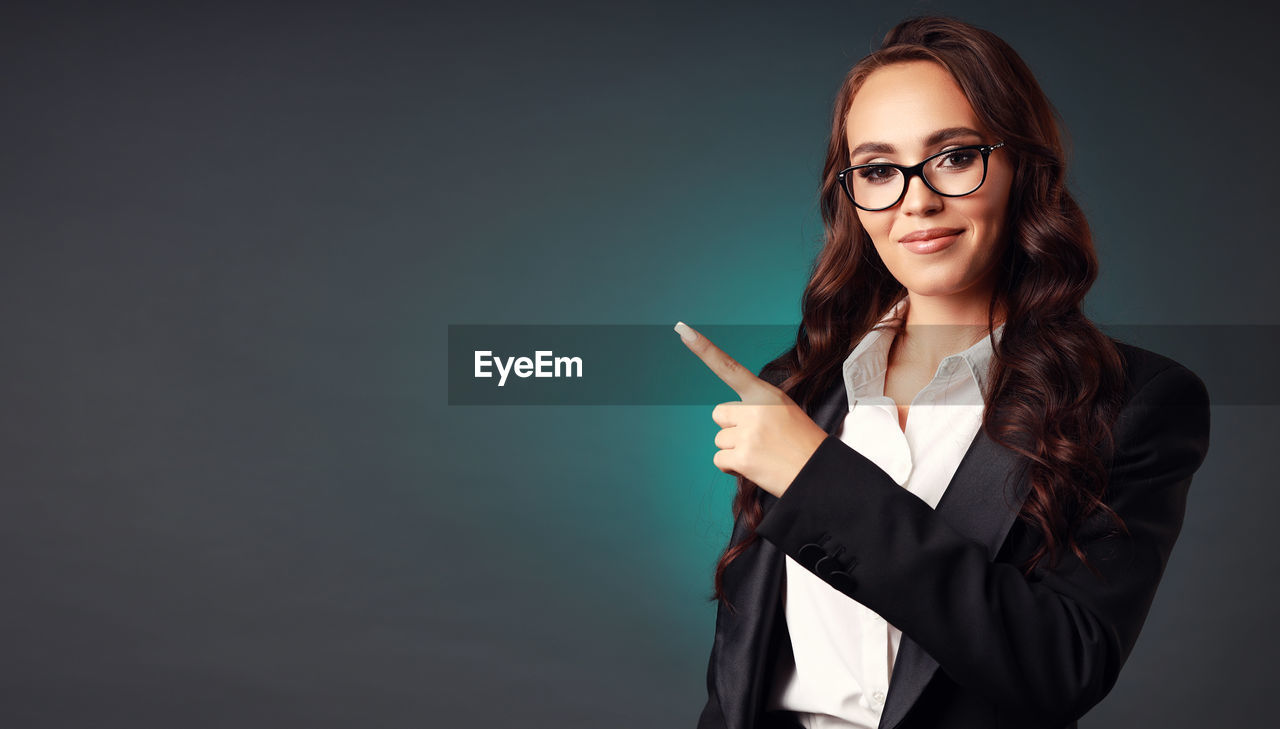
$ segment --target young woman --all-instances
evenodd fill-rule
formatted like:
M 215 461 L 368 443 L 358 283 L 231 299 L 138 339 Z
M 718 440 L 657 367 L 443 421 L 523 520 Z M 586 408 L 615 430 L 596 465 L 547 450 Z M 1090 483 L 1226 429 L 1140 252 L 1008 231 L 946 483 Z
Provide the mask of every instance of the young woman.
M 1080 303 L 1097 275 L 1097 264 L 1086 220 L 1065 187 L 1064 155 L 1054 111 L 1025 64 L 1009 46 L 991 33 L 949 18 L 917 18 L 902 23 L 850 71 L 838 95 L 820 195 L 827 239 L 804 295 L 797 344 L 754 376 L 686 325 L 676 325 L 687 345 L 743 398 L 715 407 L 717 467 L 739 477 L 732 536 L 714 574 L 718 614 L 699 729 L 1069 727 L 1107 694 L 1135 643 L 1181 526 L 1189 483 L 1208 451 L 1209 407 L 1205 386 L 1194 373 L 1166 357 L 1110 339 L 1081 314 Z

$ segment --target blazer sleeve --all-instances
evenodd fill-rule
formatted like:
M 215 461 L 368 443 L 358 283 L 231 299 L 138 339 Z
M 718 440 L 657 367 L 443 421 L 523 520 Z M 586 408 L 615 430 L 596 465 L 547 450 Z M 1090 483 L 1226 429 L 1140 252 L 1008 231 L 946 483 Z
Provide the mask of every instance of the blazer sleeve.
M 1105 500 L 1122 517 L 1130 533 L 1119 532 L 1108 515 L 1095 514 L 1075 532 L 1076 539 L 1102 577 L 1096 576 L 1071 553 L 1063 557 L 1057 568 L 1024 576 L 1019 565 L 991 560 L 986 547 L 957 532 L 941 515 L 836 436 L 828 436 L 759 524 L 757 532 L 837 589 L 880 614 L 925 650 L 955 682 L 984 694 L 996 702 L 1051 723 L 1067 724 L 1083 715 L 1110 691 L 1138 636 L 1181 526 L 1191 478 L 1207 455 L 1210 411 L 1206 386 L 1193 372 L 1175 363 L 1148 379 L 1123 407 L 1114 428 L 1114 452 Z M 814 548 L 837 563 L 820 570 L 813 564 Z

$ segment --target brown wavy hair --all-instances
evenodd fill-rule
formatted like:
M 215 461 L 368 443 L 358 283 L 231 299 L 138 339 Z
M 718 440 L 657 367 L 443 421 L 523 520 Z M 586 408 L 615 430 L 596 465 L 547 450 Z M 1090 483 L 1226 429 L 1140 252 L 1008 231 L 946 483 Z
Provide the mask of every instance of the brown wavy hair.
M 1022 567 L 1029 577 L 1046 558 L 1053 568 L 1068 549 L 1094 570 L 1072 535 L 1079 523 L 1099 512 L 1108 514 L 1122 531 L 1125 524 L 1103 501 L 1108 474 L 1103 454 L 1113 450 L 1112 427 L 1120 406 L 1124 362 L 1115 344 L 1081 313 L 1081 302 L 1097 277 L 1097 260 L 1087 219 L 1065 186 L 1065 154 L 1060 118 L 1021 57 L 997 35 L 953 18 L 931 16 L 908 19 L 890 30 L 879 48 L 858 62 L 847 74 L 836 97 L 820 192 L 825 239 L 802 297 L 802 319 L 794 345 L 760 372 L 807 410 L 836 384 L 849 351 L 907 292 L 885 266 L 837 181 L 837 173 L 850 164 L 845 121 L 854 95 L 871 72 L 894 63 L 922 60 L 937 62 L 949 71 L 987 129 L 1004 142 L 1014 168 L 1006 229 L 1008 237 L 988 314 L 988 331 L 995 326 L 997 312 L 1003 312 L 1005 328 L 995 345 L 988 398 L 981 426 L 990 438 L 1028 459 L 1031 487 L 1018 518 L 1043 536 L 1041 545 Z M 744 539 L 728 546 L 716 565 L 712 600 L 726 600 L 722 582 L 727 565 L 759 538 L 756 529 L 762 517 L 759 486 L 740 476 L 732 514 L 748 528 Z

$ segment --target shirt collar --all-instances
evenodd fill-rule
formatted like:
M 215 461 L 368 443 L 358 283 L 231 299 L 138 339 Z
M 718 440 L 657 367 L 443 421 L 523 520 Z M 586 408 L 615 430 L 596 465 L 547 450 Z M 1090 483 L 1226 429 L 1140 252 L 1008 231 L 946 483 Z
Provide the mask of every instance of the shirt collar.
M 888 352 L 896 334 L 891 330 L 879 328 L 900 315 L 905 320 L 909 299 L 903 296 L 862 339 L 843 363 L 843 373 L 851 408 L 856 399 L 875 396 L 883 396 Z M 1004 327 L 1002 323 L 993 329 L 991 337 L 985 336 L 967 349 L 943 359 L 935 376 L 948 376 L 962 366 L 977 385 L 980 394 L 985 402 L 989 394 L 990 363 L 994 355 L 993 342 L 999 342 Z

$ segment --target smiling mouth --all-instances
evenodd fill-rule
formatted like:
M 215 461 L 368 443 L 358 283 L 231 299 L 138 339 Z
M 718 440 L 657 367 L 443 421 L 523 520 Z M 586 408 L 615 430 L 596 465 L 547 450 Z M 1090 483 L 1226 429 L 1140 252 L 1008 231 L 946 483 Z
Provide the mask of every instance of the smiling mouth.
M 931 254 L 947 249 L 953 245 L 963 230 L 940 231 L 936 236 L 932 231 L 928 231 L 930 237 L 923 237 L 918 234 L 914 234 L 901 240 L 901 245 L 909 251 L 916 254 Z
M 899 242 L 905 244 L 915 242 L 924 242 L 940 238 L 953 236 L 963 232 L 962 229 L 932 228 L 926 230 L 916 231 L 901 238 Z

